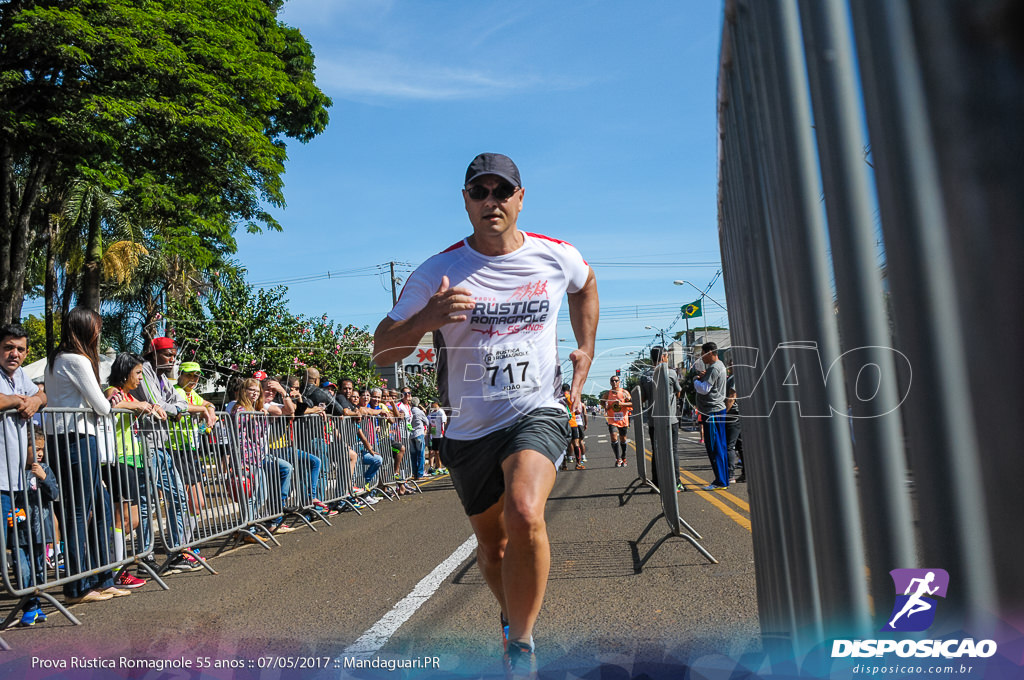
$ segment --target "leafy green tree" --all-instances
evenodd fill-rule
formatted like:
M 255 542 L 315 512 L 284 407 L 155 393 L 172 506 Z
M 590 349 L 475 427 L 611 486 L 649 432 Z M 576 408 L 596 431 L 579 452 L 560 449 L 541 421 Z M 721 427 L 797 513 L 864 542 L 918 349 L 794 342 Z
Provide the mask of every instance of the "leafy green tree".
M 34 315 L 29 315 L 21 324 L 28 334 L 29 352 L 22 365 L 27 365 L 47 356 L 46 345 L 46 332 L 44 319 Z
M 425 410 L 433 400 L 440 402 L 440 393 L 437 384 L 436 370 L 428 368 L 423 370 L 418 373 L 407 373 L 405 377 L 407 386 L 411 389 L 413 395 L 419 397 Z
M 158 235 L 169 256 L 182 256 L 202 270 L 235 248 L 233 233 L 239 223 L 251 231 L 281 228 L 264 206 L 283 206 L 284 139 L 310 140 L 326 128 L 330 101 L 315 85 L 313 53 L 301 32 L 278 21 L 281 0 L 107 0 L 96 2 L 68 2 L 52 0 L 10 0 L 0 4 L 0 322 L 18 319 L 22 308 L 29 255 L 38 234 L 50 235 L 45 215 L 38 208 L 48 194 L 60 195 L 72 181 L 83 180 L 121 198 L 123 210 Z
M 323 376 L 335 382 L 347 376 L 359 384 L 381 384 L 371 362 L 372 337 L 367 329 L 335 324 L 326 315 L 316 318 L 294 315 L 288 310 L 287 288 L 258 289 L 244 281 L 244 270 L 230 269 L 222 273 L 205 295 L 194 295 L 182 301 L 172 300 L 165 331 L 176 338 L 182 360 L 196 361 L 216 375 L 216 383 L 223 388 L 233 376 L 247 377 L 259 369 L 274 375 L 303 375 L 307 367 L 317 367 Z

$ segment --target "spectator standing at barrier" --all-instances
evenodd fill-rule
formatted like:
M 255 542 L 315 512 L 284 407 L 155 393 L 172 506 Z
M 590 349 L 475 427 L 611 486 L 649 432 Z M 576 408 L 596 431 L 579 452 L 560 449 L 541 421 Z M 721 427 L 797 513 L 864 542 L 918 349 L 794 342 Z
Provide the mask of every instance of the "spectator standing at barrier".
M 613 375 L 610 379 L 610 388 L 604 397 L 603 404 L 612 447 L 616 460 L 616 467 L 627 467 L 627 457 L 628 429 L 633 405 L 629 392 L 621 388 L 620 378 Z
M 36 487 L 43 493 L 43 503 L 53 500 L 58 494 L 54 475 L 28 456 L 28 422 L 47 402 L 45 393 L 29 380 L 21 367 L 29 348 L 27 332 L 20 325 L 11 324 L 0 327 L 0 411 L 12 411 L 1 416 L 0 435 L 0 526 L 0 549 L 10 548 L 17 587 L 24 588 L 45 582 L 45 542 L 42 536 L 41 506 L 33 518 L 34 500 L 38 505 Z M 47 619 L 35 596 L 24 602 L 19 625 L 28 626 Z M 38 533 L 26 529 L 38 521 L 41 527 Z M 26 514 L 24 520 L 18 521 L 22 513 Z M 32 474 L 24 474 L 27 468 Z
M 504 663 L 507 677 L 536 677 L 532 630 L 543 600 L 550 567 L 550 551 L 543 511 L 555 480 L 555 464 L 568 444 L 568 423 L 558 403 L 560 377 L 555 320 L 564 295 L 568 292 L 570 317 L 579 347 L 569 355 L 573 365 L 572 398 L 578 400 L 593 357 L 599 301 L 593 272 L 571 244 L 517 230 L 524 194 L 517 167 L 507 156 L 480 153 L 468 167 L 463 198 L 474 231 L 467 239 L 428 259 L 410 276 L 396 305 L 375 331 L 374 344 L 378 366 L 397 362 L 412 351 L 426 332 L 433 332 L 438 353 L 439 386 L 447 406 L 459 409 L 451 424 L 441 453 L 479 542 L 477 562 L 509 625 Z M 475 379 L 466 374 L 472 365 L 482 368 Z
M 724 363 L 718 359 L 718 348 L 716 342 L 703 343 L 701 360 L 705 369 L 693 380 L 696 393 L 697 408 L 702 416 L 702 429 L 705 446 L 715 478 L 713 482 L 702 489 L 707 491 L 727 488 L 730 480 L 728 465 L 725 417 L 726 411 L 725 407 L 727 375 Z
M 391 426 L 395 420 L 395 414 L 382 401 L 383 391 L 379 388 L 370 388 L 369 393 L 369 400 L 365 407 L 369 415 L 363 419 L 367 426 L 363 430 L 371 444 L 375 446 L 385 440 L 391 452 L 395 466 L 397 478 L 404 452 L 404 448 L 395 439 Z
M 283 435 L 277 431 L 272 432 L 269 416 L 282 415 L 282 407 L 265 401 L 265 395 L 276 391 L 272 388 L 265 390 L 261 380 L 266 380 L 266 374 L 260 371 L 261 378 L 248 378 L 240 386 L 233 413 L 248 412 L 262 413 L 269 418 L 263 418 L 260 441 L 263 446 L 262 456 L 259 460 L 267 476 L 269 486 L 269 479 L 276 479 L 278 483 L 275 488 L 280 492 L 281 503 L 273 510 L 284 510 L 291 490 L 294 467 L 289 461 L 274 454 L 271 449 L 271 434 L 277 440 Z M 278 517 L 270 522 L 268 526 L 271 531 L 287 532 L 292 529 L 283 523 L 283 517 Z M 254 510 L 259 510 L 265 500 L 264 498 Z M 293 410 L 290 404 L 287 408 L 289 413 Z M 276 388 L 280 389 L 280 385 L 275 382 Z M 255 422 L 259 419 L 251 419 Z
M 263 407 L 262 394 L 258 379 L 250 378 L 239 382 L 231 414 L 234 420 L 238 438 L 240 469 L 234 471 L 236 486 L 244 491 L 238 497 L 246 502 L 246 517 L 249 522 L 256 522 L 268 496 L 268 487 L 267 478 L 270 473 L 266 468 L 265 462 L 269 459 L 269 437 L 266 414 Z M 246 541 L 263 540 L 250 531 Z M 273 472 L 277 472 L 275 464 Z
M 188 410 L 188 404 L 175 390 L 175 382 L 169 378 L 174 366 L 177 349 L 174 340 L 169 337 L 153 338 L 144 356 L 143 373 L 139 386 L 131 391 L 132 397 L 156 406 L 153 412 L 156 418 L 144 420 L 141 430 L 147 445 L 147 453 L 151 458 L 157 489 L 163 494 L 166 512 L 168 546 L 178 546 L 187 541 L 190 534 L 186 520 L 188 503 L 183 480 L 168 449 L 168 424 L 172 419 L 176 420 Z M 173 556 L 163 569 L 170 573 L 203 568 L 191 554 L 181 553 Z M 140 502 L 142 517 L 149 517 L 157 503 L 155 490 L 148 487 L 142 491 Z M 149 545 L 151 540 L 150 522 L 144 520 L 140 524 L 142 545 Z
M 316 404 L 312 404 L 303 396 L 301 388 L 301 380 L 297 377 L 293 376 L 287 380 L 288 388 L 288 393 L 295 408 L 294 416 L 298 417 L 308 415 L 314 415 L 324 413 L 327 407 Z
M 316 484 L 310 488 L 309 492 L 317 511 L 336 514 L 335 510 L 331 509 L 319 499 L 320 484 L 326 481 L 327 472 L 330 468 L 330 462 L 327 451 L 326 438 L 327 421 L 318 419 L 314 421 L 293 421 L 293 433 L 296 426 L 307 436 L 312 455 L 317 457 L 320 463 L 319 468 L 320 472 L 316 477 Z M 300 378 L 291 376 L 287 381 L 289 395 L 295 407 L 294 416 L 297 418 L 306 416 L 325 415 L 325 406 L 309 404 L 302 395 Z M 356 454 L 351 450 L 351 458 L 354 466 Z
M 28 432 L 27 421 L 48 403 L 46 394 L 27 378 L 21 366 L 27 355 L 29 346 L 27 332 L 19 325 L 9 324 L 0 327 L 0 395 L 0 411 L 15 409 L 17 414 L 8 414 L 3 417 L 3 425 L 0 429 L 0 445 L 4 454 L 0 459 L 0 490 L 7 499 L 7 492 L 23 490 L 28 447 Z M 5 506 L 4 518 L 10 509 Z
M 197 517 L 205 504 L 205 497 L 203 492 L 199 442 L 217 422 L 216 406 L 202 397 L 196 389 L 202 376 L 200 364 L 191 361 L 182 363 L 179 368 L 179 374 L 175 390 L 187 404 L 187 412 L 176 422 L 171 424 L 171 435 L 170 444 L 172 457 L 186 487 L 190 526 L 193 532 L 197 530 Z
M 678 399 L 682 389 L 675 372 L 670 370 L 660 371 L 656 370 L 659 364 L 665 364 L 667 369 L 668 356 L 663 347 L 658 346 L 651 349 L 651 368 L 643 373 L 640 380 L 641 391 L 645 400 L 645 409 L 648 415 L 648 429 L 652 449 L 657 455 L 658 451 L 655 435 L 655 420 L 653 409 L 655 395 L 660 387 L 659 378 L 663 374 L 668 376 L 669 391 L 668 422 L 670 430 L 669 439 L 669 450 L 671 469 L 675 471 L 675 478 L 670 483 L 680 491 L 684 488 L 679 481 L 680 477 L 678 465 L 677 449 L 679 425 L 677 414 Z M 658 482 L 657 464 L 652 466 L 652 480 L 657 486 Z
M 447 473 L 441 462 L 439 453 L 443 443 L 448 420 L 446 413 L 437 401 L 433 401 L 428 416 L 430 430 L 429 455 L 429 474 L 438 475 Z
M 360 412 L 358 405 L 360 398 L 359 394 L 355 389 L 353 381 L 347 378 L 343 378 L 339 383 L 339 396 L 344 398 L 344 403 L 349 405 L 343 409 L 343 415 L 351 418 L 358 416 Z M 358 460 L 358 455 L 356 451 L 358 447 L 358 443 L 357 439 L 350 441 L 342 439 L 349 458 L 350 466 L 350 479 L 355 480 L 355 470 Z M 360 488 L 358 492 L 362 491 Z
M 17 541 L 19 552 L 23 552 L 27 546 L 28 570 L 24 565 L 20 565 L 24 576 L 31 568 L 32 580 L 21 579 L 21 587 L 46 583 L 46 535 L 44 524 L 49 516 L 48 505 L 59 500 L 59 491 L 54 474 L 47 464 L 33 455 L 29 462 L 27 472 L 27 485 L 17 509 L 11 514 L 18 516 L 17 527 Z M 40 606 L 40 598 L 33 596 L 25 600 L 19 625 L 30 626 L 47 620 L 47 616 Z M 24 509 L 25 516 L 22 522 L 18 509 Z
M 293 465 L 302 465 L 298 475 L 299 482 L 305 482 L 300 497 L 296 500 L 299 506 L 311 505 L 319 509 L 328 508 L 318 497 L 320 476 L 323 460 L 318 456 L 300 449 L 295 439 L 292 416 L 298 415 L 298 407 L 291 395 L 277 380 L 267 379 L 262 384 L 264 407 L 269 416 L 281 417 L 281 426 L 275 428 L 275 434 L 280 433 L 285 439 L 283 448 L 287 448 L 294 460 Z
M 148 515 L 141 515 L 139 501 L 147 486 L 144 464 L 144 451 L 138 437 L 137 419 L 143 417 L 156 417 L 154 405 L 134 399 L 130 391 L 136 389 L 141 381 L 144 360 L 141 356 L 130 353 L 121 353 L 114 359 L 108 379 L 109 386 L 105 394 L 112 407 L 131 412 L 114 414 L 114 438 L 117 460 L 104 466 L 104 480 L 111 493 L 114 506 L 114 520 L 113 535 L 115 560 L 121 561 L 126 554 L 126 536 L 132 536 L 140 523 L 149 521 Z M 131 574 L 127 568 L 122 568 L 116 577 L 119 587 L 131 589 L 145 585 L 146 581 Z
M 416 397 L 410 397 L 409 402 L 411 413 L 411 438 L 413 474 L 413 479 L 418 481 L 424 476 L 425 468 L 424 456 L 425 452 L 425 439 L 428 417 L 420 407 L 420 400 Z
M 412 421 L 411 404 L 412 392 L 407 386 L 400 394 L 398 390 L 390 390 L 391 400 L 390 405 L 395 417 L 389 425 L 392 452 L 395 459 L 395 480 L 404 479 L 402 465 L 406 452 L 404 441 L 410 434 L 412 430 Z M 407 491 L 402 486 L 399 491 Z
M 736 391 L 731 376 L 727 381 L 725 405 L 726 412 L 725 421 L 729 483 L 741 483 L 746 481 L 745 470 L 742 459 L 741 426 L 741 421 Z M 744 470 L 737 476 L 737 469 Z
M 46 390 L 50 407 L 91 410 L 91 413 L 55 414 L 47 449 L 55 454 L 51 457 L 62 499 L 61 529 L 64 536 L 67 573 L 70 577 L 100 568 L 109 563 L 108 533 L 112 530 L 110 500 L 101 478 L 96 418 L 110 415 L 111 407 L 100 388 L 99 373 L 99 343 L 102 321 L 96 311 L 80 306 L 71 310 L 62 321 L 61 342 L 48 359 Z M 64 597 L 69 604 L 98 601 L 129 595 L 131 591 L 115 587 L 112 570 L 104 569 L 96 574 L 83 577 L 64 586 Z
M 311 367 L 306 370 L 305 382 L 302 393 L 305 400 L 314 405 L 323 404 L 327 413 L 331 415 L 356 415 L 356 405 L 352 403 L 340 393 L 333 395 L 328 391 L 320 387 L 320 373 L 318 369 Z

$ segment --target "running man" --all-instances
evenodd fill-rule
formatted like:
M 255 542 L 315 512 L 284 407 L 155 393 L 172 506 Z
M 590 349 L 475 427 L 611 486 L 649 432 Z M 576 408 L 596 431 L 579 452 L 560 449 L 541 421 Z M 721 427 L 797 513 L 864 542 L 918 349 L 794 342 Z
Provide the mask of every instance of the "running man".
M 610 436 L 612 448 L 616 458 L 615 467 L 627 467 L 626 457 L 628 437 L 628 428 L 632 405 L 630 394 L 620 386 L 620 378 L 613 375 L 610 379 L 610 390 L 606 393 L 603 403 L 606 413 L 606 419 Z
M 598 318 L 598 295 L 595 275 L 572 244 L 517 229 L 517 221 L 525 194 L 517 167 L 507 156 L 487 153 L 476 156 L 466 172 L 463 199 L 474 233 L 426 261 L 409 278 L 396 305 L 375 330 L 375 364 L 395 364 L 413 351 L 424 333 L 432 332 L 438 354 L 437 375 L 443 406 L 452 411 L 441 454 L 478 541 L 477 560 L 487 584 L 500 605 L 506 651 L 503 658 L 507 677 L 535 677 L 536 669 L 532 632 L 544 597 L 550 565 L 550 550 L 543 511 L 555 480 L 555 464 L 570 440 L 566 415 L 559 402 L 561 379 L 557 347 L 557 316 L 565 295 L 578 348 L 569 354 L 573 369 L 571 397 L 578 401 L 592 362 Z
M 575 460 L 575 469 L 580 470 L 585 469 L 584 462 L 585 449 L 583 443 L 586 420 L 585 410 L 579 402 L 573 402 L 568 384 L 563 386 L 564 396 L 569 417 L 569 423 L 571 444 L 569 449 L 570 457 Z M 562 470 L 566 469 L 567 464 L 563 463 Z

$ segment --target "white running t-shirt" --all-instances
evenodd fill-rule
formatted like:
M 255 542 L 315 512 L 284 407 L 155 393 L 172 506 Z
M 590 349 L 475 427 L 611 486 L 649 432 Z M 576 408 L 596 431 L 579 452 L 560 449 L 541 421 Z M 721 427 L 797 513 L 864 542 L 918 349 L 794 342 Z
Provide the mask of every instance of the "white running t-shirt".
M 397 321 L 407 320 L 420 310 L 439 287 L 443 276 L 448 276 L 450 286 L 470 289 L 477 307 L 467 313 L 468 320 L 449 324 L 434 332 L 438 385 L 443 405 L 452 415 L 445 436 L 457 440 L 473 440 L 510 424 L 519 416 L 541 407 L 558 407 L 562 381 L 557 344 L 557 317 L 566 293 L 577 293 L 586 283 L 590 269 L 576 248 L 566 242 L 523 231 L 524 244 L 512 253 L 489 257 L 476 251 L 464 240 L 425 261 L 409 278 L 389 317 Z

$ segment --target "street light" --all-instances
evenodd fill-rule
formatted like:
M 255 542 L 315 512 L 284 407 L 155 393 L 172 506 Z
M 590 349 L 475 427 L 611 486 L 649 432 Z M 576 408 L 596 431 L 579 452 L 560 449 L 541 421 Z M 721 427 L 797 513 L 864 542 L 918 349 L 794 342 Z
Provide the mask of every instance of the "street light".
M 644 329 L 653 330 L 657 330 L 661 336 L 662 340 L 662 347 L 666 347 L 665 340 L 665 333 L 664 329 L 657 328 L 650 325 L 645 325 Z

